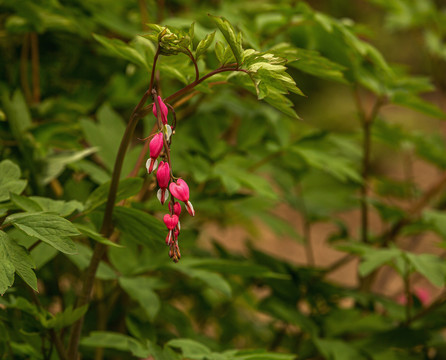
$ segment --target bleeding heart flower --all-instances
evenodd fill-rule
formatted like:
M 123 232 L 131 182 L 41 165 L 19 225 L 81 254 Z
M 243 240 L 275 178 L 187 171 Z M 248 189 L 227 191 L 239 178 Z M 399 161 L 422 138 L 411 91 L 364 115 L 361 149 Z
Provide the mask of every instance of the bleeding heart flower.
M 177 225 L 179 220 L 177 215 L 164 214 L 163 220 L 166 226 L 169 230 L 174 230 Z
M 156 175 L 158 184 L 160 188 L 157 193 L 157 196 L 161 204 L 165 203 L 169 197 L 169 193 L 167 189 L 168 186 L 170 181 L 170 168 L 168 163 L 166 162 L 161 161 L 159 165 L 158 170 Z
M 185 203 L 186 207 L 186 209 L 191 216 L 195 216 L 195 212 L 192 204 L 189 200 L 189 188 L 187 184 L 184 180 L 180 179 L 178 179 L 176 183 L 172 182 L 171 182 L 169 187 L 170 191 L 174 197 L 181 201 Z
M 157 168 L 157 163 L 158 165 L 157 159 L 160 154 L 163 147 L 163 134 L 161 133 L 157 133 L 152 139 L 149 144 L 150 158 L 147 160 L 146 165 L 147 170 L 149 174 L 154 170 Z
M 161 119 L 163 124 L 166 125 L 168 121 L 167 118 L 168 113 L 168 109 L 167 107 L 162 100 L 162 99 L 159 95 L 158 97 L 158 101 L 160 109 L 161 115 Z M 156 118 L 157 116 L 157 112 L 156 105 L 154 102 L 152 110 Z

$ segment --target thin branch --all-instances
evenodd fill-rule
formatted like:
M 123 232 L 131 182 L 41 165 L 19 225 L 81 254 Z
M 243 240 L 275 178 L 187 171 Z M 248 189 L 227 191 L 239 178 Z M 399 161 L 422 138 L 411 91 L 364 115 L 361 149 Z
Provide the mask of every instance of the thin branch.
M 31 68 L 32 72 L 33 94 L 33 102 L 37 104 L 40 100 L 40 96 L 41 92 L 40 87 L 40 81 L 39 58 L 39 52 L 38 37 L 37 33 L 34 32 L 30 34 L 31 46 Z
M 152 69 L 150 81 L 148 92 L 150 95 L 153 88 L 154 81 L 155 77 L 156 64 L 160 53 L 160 49 L 159 44 L 156 51 L 154 57 Z
M 136 126 L 140 117 L 140 111 L 150 95 L 150 91 L 146 91 L 142 98 L 131 114 L 130 119 L 120 144 L 113 171 L 106 207 L 101 230 L 103 236 L 109 238 L 113 232 L 114 227 L 112 220 L 112 215 L 115 203 L 118 186 L 123 163 L 126 152 Z M 106 249 L 106 245 L 96 242 L 90 263 L 86 272 L 82 292 L 78 300 L 78 307 L 84 306 L 90 302 L 91 298 L 91 294 L 97 269 Z M 77 360 L 78 346 L 84 319 L 83 315 L 72 327 L 68 351 L 71 360 Z
M 30 34 L 26 33 L 24 36 L 21 52 L 20 63 L 20 79 L 22 88 L 26 99 L 28 103 L 31 102 L 32 98 L 31 91 L 29 87 L 28 78 L 28 63 L 29 49 L 30 45 L 29 44 L 29 40 Z
M 199 79 L 199 71 L 198 67 L 197 62 L 193 55 L 189 49 L 186 49 L 188 53 L 189 58 L 191 59 L 194 65 L 195 71 L 195 81 L 198 81 Z

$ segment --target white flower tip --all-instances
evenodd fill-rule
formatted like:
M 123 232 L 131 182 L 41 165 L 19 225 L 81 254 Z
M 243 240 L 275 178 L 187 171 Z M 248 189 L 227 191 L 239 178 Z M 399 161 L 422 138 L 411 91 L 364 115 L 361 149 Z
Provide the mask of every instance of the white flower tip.
M 152 158 L 149 158 L 146 162 L 146 167 L 147 171 L 149 174 L 156 169 L 158 165 L 158 162 L 155 158 L 154 162 Z
M 170 125 L 166 124 L 164 127 L 164 132 L 166 136 L 166 140 L 168 143 L 172 134 L 172 129 Z
M 157 193 L 157 197 L 161 204 L 164 205 L 164 203 L 168 200 L 169 196 L 169 191 L 166 189 L 162 189 L 160 188 Z
M 190 201 L 187 201 L 186 206 L 186 208 L 188 212 L 191 216 L 195 216 L 195 212 L 192 204 Z

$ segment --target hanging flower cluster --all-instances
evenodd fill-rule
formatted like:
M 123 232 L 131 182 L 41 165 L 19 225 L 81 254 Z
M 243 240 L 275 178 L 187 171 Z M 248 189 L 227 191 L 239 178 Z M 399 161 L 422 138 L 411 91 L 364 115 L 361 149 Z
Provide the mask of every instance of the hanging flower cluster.
M 168 230 L 166 241 L 166 245 L 170 247 L 169 254 L 174 262 L 178 262 L 181 256 L 178 244 L 178 237 L 180 233 L 180 223 L 179 218 L 181 211 L 181 205 L 178 201 L 184 202 L 186 209 L 191 216 L 196 215 L 192 204 L 189 200 L 189 188 L 186 182 L 182 179 L 176 179 L 172 174 L 170 158 L 170 151 L 172 132 L 172 128 L 168 123 L 168 108 L 159 95 L 154 97 L 153 113 L 158 120 L 159 132 L 155 134 L 149 144 L 149 158 L 146 163 L 146 167 L 149 174 L 156 170 L 156 177 L 159 188 L 157 196 L 161 204 L 165 204 L 169 198 L 169 189 L 172 196 L 168 203 L 169 213 L 164 215 L 163 220 Z M 158 158 L 161 155 L 163 159 L 158 163 Z

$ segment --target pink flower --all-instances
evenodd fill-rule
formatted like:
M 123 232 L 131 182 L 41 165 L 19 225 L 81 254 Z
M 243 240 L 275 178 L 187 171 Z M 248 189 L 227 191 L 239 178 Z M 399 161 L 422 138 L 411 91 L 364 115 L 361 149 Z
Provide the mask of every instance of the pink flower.
M 163 220 L 166 226 L 169 230 L 174 230 L 177 225 L 179 220 L 177 215 L 164 214 Z
M 149 174 L 154 170 L 157 168 L 157 164 L 158 164 L 157 160 L 156 160 L 160 154 L 163 147 L 163 134 L 161 133 L 157 133 L 152 139 L 149 144 L 150 158 L 147 160 L 146 165 L 147 170 Z
M 167 122 L 168 109 L 167 107 L 162 100 L 160 96 L 158 96 L 158 101 L 160 109 L 161 115 L 161 119 L 164 125 L 166 125 L 168 121 Z M 153 106 L 152 111 L 153 109 L 153 113 L 157 118 L 157 112 L 156 105 L 154 102 Z
M 159 165 L 158 170 L 156 175 L 158 184 L 160 188 L 157 193 L 157 196 L 162 205 L 163 204 L 167 201 L 167 200 L 169 196 L 169 193 L 167 189 L 170 179 L 170 168 L 168 163 L 166 162 L 161 161 Z
M 187 184 L 184 180 L 180 179 L 178 179 L 176 183 L 172 182 L 171 182 L 169 187 L 170 191 L 174 197 L 181 201 L 185 203 L 187 211 L 192 216 L 196 215 L 192 204 L 189 200 L 189 188 Z
M 180 203 L 176 202 L 174 202 L 173 211 L 175 215 L 180 216 L 181 212 L 181 207 Z M 170 202 L 168 205 L 168 207 L 170 212 L 172 212 L 172 207 Z
M 167 188 L 169 184 L 170 178 L 170 168 L 168 163 L 166 162 L 161 161 L 156 175 L 158 184 L 160 188 Z

